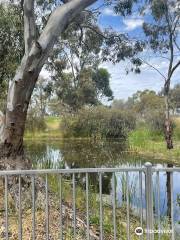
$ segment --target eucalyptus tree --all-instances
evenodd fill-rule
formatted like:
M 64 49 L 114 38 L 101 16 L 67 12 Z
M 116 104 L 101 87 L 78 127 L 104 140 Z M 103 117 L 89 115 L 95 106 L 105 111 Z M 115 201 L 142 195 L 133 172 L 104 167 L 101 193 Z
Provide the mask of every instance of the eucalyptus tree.
M 48 58 L 57 39 L 77 14 L 96 1 L 94 0 L 78 0 L 64 1 L 55 8 L 51 14 L 45 26 L 38 37 L 35 29 L 37 29 L 34 8 L 35 10 L 35 4 L 34 0 L 25 0 L 22 1 L 24 20 L 24 44 L 25 46 L 24 55 L 13 79 L 10 81 L 8 93 L 5 121 L 3 136 L 1 136 L 1 158 L 23 158 L 24 156 L 23 137 L 28 107 L 31 97 L 34 88 L 41 70 Z
M 164 90 L 165 104 L 166 108 L 165 113 L 166 118 L 165 121 L 165 137 L 167 144 L 168 149 L 173 149 L 172 132 L 172 126 L 170 118 L 170 87 L 172 79 L 175 73 L 180 66 L 180 62 L 179 58 L 180 54 L 180 41 L 179 43 L 180 34 L 179 30 L 180 24 L 180 6 L 177 1 L 160 0 L 162 1 L 153 1 L 152 4 L 151 10 L 154 22 L 152 23 L 144 23 L 143 29 L 147 37 L 148 46 L 150 46 L 152 50 L 160 53 L 162 58 L 166 58 L 167 62 L 167 71 L 161 72 L 157 69 L 156 69 L 163 78 L 164 80 Z
M 172 132 L 172 126 L 170 118 L 170 106 L 169 99 L 170 87 L 172 79 L 180 66 L 180 62 L 179 58 L 180 54 L 180 33 L 179 29 L 180 25 L 180 5 L 179 1 L 173 0 L 156 0 L 140 1 L 133 0 L 129 1 L 117 1 L 114 7 L 114 11 L 118 14 L 120 14 L 124 17 L 135 14 L 134 13 L 136 10 L 136 14 L 144 18 L 144 22 L 142 28 L 144 35 L 144 48 L 146 51 L 146 55 L 151 55 L 151 59 L 146 59 L 142 54 L 139 58 L 137 57 L 135 61 L 139 62 L 139 66 L 142 64 L 146 64 L 156 71 L 159 75 L 164 81 L 164 88 L 165 106 L 166 104 L 165 113 L 165 120 L 164 124 L 165 134 L 165 138 L 167 145 L 167 149 L 173 149 Z M 157 57 L 166 61 L 167 67 L 164 71 L 161 71 L 158 66 L 152 63 L 151 62 L 152 55 Z M 140 38 L 137 35 L 132 38 L 135 39 Z M 111 0 L 106 0 L 110 3 L 114 2 Z M 147 15 L 148 17 L 143 17 Z
M 102 97 L 106 97 L 109 101 L 113 99 L 113 94 L 110 88 L 109 83 L 110 76 L 107 70 L 100 68 L 102 62 L 109 61 L 116 63 L 129 58 L 136 72 L 139 72 L 139 63 L 135 56 L 138 53 L 143 50 L 142 41 L 137 41 L 131 42 L 127 35 L 117 32 L 112 29 L 101 29 L 98 25 L 98 17 L 100 13 L 91 11 L 85 12 L 76 18 L 69 26 L 57 43 L 48 65 L 50 68 L 55 85 L 56 93 L 61 101 L 70 106 L 72 110 L 76 110 L 86 104 L 97 104 Z
M 74 76 L 70 73 L 61 73 L 59 76 L 58 72 L 55 76 L 55 83 L 53 87 L 58 98 L 58 101 L 72 113 L 76 112 L 85 105 L 96 105 L 101 104 L 100 101 L 103 98 L 107 98 L 107 100 L 113 100 L 113 93 L 110 87 L 110 75 L 106 69 L 102 68 L 94 69 L 88 68 L 82 70 L 76 78 L 76 82 L 74 85 Z
M 109 101 L 113 98 L 112 91 L 109 85 L 110 75 L 106 69 L 100 68 L 100 64 L 102 63 L 102 57 L 101 53 L 104 41 L 103 34 L 97 24 L 97 16 L 92 12 L 86 12 L 76 18 L 69 26 L 57 43 L 49 62 L 48 67 L 51 73 L 55 92 L 61 102 L 68 105 L 73 111 L 76 111 L 84 105 L 90 104 L 91 105 L 97 104 L 102 97 L 107 97 Z

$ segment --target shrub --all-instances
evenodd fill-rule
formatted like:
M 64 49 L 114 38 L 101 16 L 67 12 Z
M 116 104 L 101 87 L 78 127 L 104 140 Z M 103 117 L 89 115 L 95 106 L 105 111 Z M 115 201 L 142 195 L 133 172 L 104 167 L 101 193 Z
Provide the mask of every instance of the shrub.
M 98 106 L 99 107 L 82 108 L 77 114 L 73 116 L 66 115 L 62 120 L 61 125 L 61 129 L 65 137 L 83 137 L 92 138 L 90 137 L 97 138 L 122 138 L 126 140 L 127 134 L 130 130 L 135 128 L 136 119 L 134 117 L 131 113 L 118 110 L 111 109 L 106 107 Z
M 165 115 L 164 112 L 160 111 L 151 111 L 145 115 L 145 120 L 147 124 L 153 132 L 154 131 L 155 131 L 163 134 L 164 130 Z
M 174 135 L 175 139 L 179 141 L 180 139 L 180 117 L 177 117 L 173 119 L 174 127 Z
M 38 116 L 32 112 L 29 112 L 28 115 L 26 123 L 26 131 L 32 132 L 39 131 L 44 131 L 46 128 L 46 124 L 44 118 L 40 116 Z

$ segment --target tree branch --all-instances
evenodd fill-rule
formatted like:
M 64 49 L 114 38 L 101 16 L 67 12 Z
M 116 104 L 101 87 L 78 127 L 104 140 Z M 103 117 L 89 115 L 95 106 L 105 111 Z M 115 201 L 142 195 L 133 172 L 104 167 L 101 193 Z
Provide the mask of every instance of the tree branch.
M 77 85 L 75 84 L 76 78 L 74 68 L 74 66 L 68 55 L 65 51 L 64 49 L 63 51 L 64 53 L 67 58 L 67 60 L 68 60 L 71 67 L 72 75 L 73 75 L 74 85 Z
M 38 41 L 43 51 L 46 51 L 48 55 L 47 49 L 51 50 L 52 47 L 59 36 L 60 34 L 74 17 L 84 9 L 90 5 L 97 1 L 98 0 L 71 0 L 71 1 L 64 4 L 58 7 L 51 15 L 46 26 L 43 31 Z
M 177 42 L 175 38 L 173 40 L 176 47 L 180 52 L 180 47 Z
M 166 10 L 165 15 L 166 21 L 168 25 L 169 42 L 170 54 L 170 58 L 168 70 L 168 77 L 167 80 L 168 78 L 170 82 L 172 68 L 174 59 L 174 53 L 173 38 L 173 28 L 171 22 L 171 20 L 169 12 L 168 5 L 166 5 Z
M 166 78 L 165 75 L 161 73 L 158 69 L 143 59 L 142 58 L 138 58 L 147 65 L 149 66 L 158 72 L 165 80 L 166 82 Z
M 27 54 L 29 53 L 32 46 L 33 41 L 35 41 L 36 37 L 36 26 L 35 22 L 34 7 L 34 0 L 24 0 L 23 8 L 24 12 L 24 32 L 25 50 L 25 54 Z
M 60 0 L 64 3 L 67 3 L 73 0 Z
M 171 71 L 171 74 L 170 76 L 171 78 L 174 72 L 180 65 L 180 60 L 176 63 L 178 64 L 175 64 Z

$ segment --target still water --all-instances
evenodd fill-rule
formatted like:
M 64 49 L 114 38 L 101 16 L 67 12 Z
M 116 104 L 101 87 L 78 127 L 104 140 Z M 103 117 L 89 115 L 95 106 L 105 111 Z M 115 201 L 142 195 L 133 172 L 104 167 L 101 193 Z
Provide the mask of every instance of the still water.
M 135 153 L 126 151 L 127 148 L 126 143 L 121 143 L 117 141 L 96 142 L 81 140 L 61 140 L 55 141 L 50 140 L 48 141 L 40 142 L 26 141 L 26 148 L 29 156 L 33 161 L 33 168 L 37 169 L 48 168 L 80 168 L 115 167 L 137 167 L 141 166 L 148 161 L 152 162 L 155 167 L 167 166 L 167 163 L 159 160 L 144 158 Z M 180 223 L 180 174 L 175 172 L 173 176 L 174 184 L 174 188 L 173 192 L 174 198 L 174 218 L 177 224 Z M 160 173 L 160 208 L 161 216 L 166 215 L 168 207 L 167 204 L 167 173 Z M 134 173 L 129 174 L 130 197 L 130 201 L 134 209 L 138 207 L 139 201 L 137 196 L 139 192 L 138 183 L 138 174 Z M 122 173 L 116 173 L 116 189 L 117 201 L 120 206 L 122 203 L 124 194 L 123 190 L 125 175 Z M 111 195 L 112 174 L 103 174 L 103 193 L 107 195 Z M 157 205 L 156 182 L 156 174 L 153 175 L 154 189 L 154 208 L 156 209 Z M 143 206 L 145 206 L 145 195 L 144 190 L 145 186 L 143 184 Z

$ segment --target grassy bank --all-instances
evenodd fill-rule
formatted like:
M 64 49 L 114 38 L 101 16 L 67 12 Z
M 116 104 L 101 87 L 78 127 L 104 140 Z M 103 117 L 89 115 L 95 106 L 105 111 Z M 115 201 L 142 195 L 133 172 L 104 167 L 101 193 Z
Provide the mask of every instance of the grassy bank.
M 159 133 L 151 131 L 145 126 L 140 126 L 133 131 L 129 134 L 129 143 L 130 149 L 137 152 L 141 155 L 151 157 L 156 159 L 165 160 L 171 162 L 180 163 L 180 120 L 178 119 L 176 120 L 177 124 L 177 125 L 174 132 L 174 149 L 170 150 L 167 150 L 165 141 L 163 135 Z

